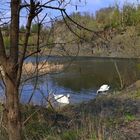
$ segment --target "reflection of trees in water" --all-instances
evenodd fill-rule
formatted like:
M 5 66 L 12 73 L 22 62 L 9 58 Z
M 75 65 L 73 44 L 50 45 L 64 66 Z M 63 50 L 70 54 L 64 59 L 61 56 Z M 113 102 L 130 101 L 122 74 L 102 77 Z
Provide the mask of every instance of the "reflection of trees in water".
M 120 80 L 116 71 L 116 68 L 114 67 L 114 63 L 108 59 L 109 60 L 85 61 L 77 61 L 70 67 L 69 68 L 66 72 L 62 74 L 57 76 L 53 76 L 53 80 L 60 86 L 72 89 L 72 90 L 79 91 L 82 89 L 86 89 L 95 88 L 95 89 L 101 85 L 106 83 L 110 85 L 111 85 L 112 88 L 119 88 L 120 86 Z M 140 73 L 137 69 L 137 61 L 133 60 L 124 59 L 116 60 L 119 71 L 125 87 L 129 85 L 138 79 Z
M 109 60 L 96 60 L 96 62 L 93 58 L 92 61 L 87 60 L 81 61 L 76 61 L 71 64 L 67 70 L 62 73 L 56 74 L 52 74 L 44 76 L 38 78 L 37 88 L 41 88 L 42 86 L 49 88 L 44 92 L 47 92 L 47 90 L 57 87 L 67 88 L 74 91 L 78 92 L 82 90 L 83 89 L 87 90 L 90 89 L 97 89 L 100 85 L 105 84 L 109 84 L 113 89 L 116 88 L 120 88 L 120 81 L 113 62 L 108 59 Z M 124 84 L 125 84 L 125 86 L 129 85 L 135 81 L 137 80 L 140 75 L 140 72 L 138 68 L 137 69 L 138 62 L 133 60 L 116 60 L 119 71 Z M 32 86 L 30 87 L 33 88 L 35 84 L 36 80 L 35 79 L 31 79 L 31 80 L 26 83 Z M 51 84 L 51 88 L 49 85 L 49 87 L 46 85 L 49 84 L 50 86 L 50 82 Z
M 35 78 L 33 78 L 27 81 L 21 85 L 20 90 L 20 95 L 21 99 L 23 95 L 24 97 L 24 95 L 28 90 L 28 96 L 27 94 L 28 98 L 26 99 L 27 101 L 25 102 L 30 103 L 32 102 L 32 98 L 37 95 L 35 94 L 38 93 L 41 95 L 40 98 L 42 96 L 38 91 L 40 88 L 41 90 L 44 85 L 44 81 L 47 85 L 46 76 L 41 76 L 43 77 L 38 77 L 37 82 Z
M 3 82 L 1 81 L 1 77 L 0 80 L 0 101 L 1 103 L 4 102 L 5 97 L 4 90 L 5 92 L 5 88 Z
M 137 67 L 137 63 L 139 62 L 132 60 L 128 60 L 130 61 L 123 61 L 117 62 L 117 66 L 119 71 L 121 80 L 122 80 L 122 84 L 124 84 L 121 86 L 125 87 L 131 84 L 137 80 L 138 80 L 138 79 L 140 75 L 140 71 L 138 71 Z

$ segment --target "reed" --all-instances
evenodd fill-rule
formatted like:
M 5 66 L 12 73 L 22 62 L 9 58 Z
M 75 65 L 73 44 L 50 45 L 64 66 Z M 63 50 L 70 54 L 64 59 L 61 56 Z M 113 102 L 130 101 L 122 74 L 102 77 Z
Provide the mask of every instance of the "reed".
M 45 73 L 57 72 L 63 70 L 64 66 L 63 64 L 58 64 L 50 63 L 43 61 L 45 62 L 40 62 L 37 64 L 31 63 L 33 62 L 24 63 L 23 66 L 23 74 L 32 74 L 37 72 L 38 73 L 42 73 L 40 74 Z

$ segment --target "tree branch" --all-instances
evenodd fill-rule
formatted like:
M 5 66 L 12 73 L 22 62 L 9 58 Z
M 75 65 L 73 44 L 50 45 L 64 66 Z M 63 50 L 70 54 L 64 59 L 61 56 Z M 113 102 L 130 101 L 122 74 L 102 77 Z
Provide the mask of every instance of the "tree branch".
M 51 9 L 58 10 L 62 11 L 60 10 L 64 10 L 66 9 L 58 7 L 45 5 L 48 3 L 42 4 L 39 3 L 38 6 L 38 8 L 46 8 Z M 30 7 L 32 5 L 28 4 L 24 4 L 20 6 L 21 9 L 26 7 Z
M 6 60 L 6 55 L 4 43 L 1 29 L 0 27 L 0 65 L 5 58 Z
M 39 50 L 37 50 L 33 52 L 32 52 L 28 55 L 25 57 L 24 56 L 24 60 L 28 58 L 33 55 L 41 52 L 40 48 Z
M 31 25 L 32 21 L 34 18 L 36 16 L 43 10 L 36 7 L 40 4 L 38 2 L 37 4 L 32 0 L 30 0 L 30 9 L 29 13 L 30 11 L 28 18 L 26 26 L 25 41 L 24 39 L 23 49 L 20 57 L 19 60 L 18 64 L 19 64 L 18 74 L 17 81 L 19 85 L 20 83 L 20 81 L 22 72 L 22 68 L 24 60 L 26 55 L 28 43 L 28 41 L 30 34 Z

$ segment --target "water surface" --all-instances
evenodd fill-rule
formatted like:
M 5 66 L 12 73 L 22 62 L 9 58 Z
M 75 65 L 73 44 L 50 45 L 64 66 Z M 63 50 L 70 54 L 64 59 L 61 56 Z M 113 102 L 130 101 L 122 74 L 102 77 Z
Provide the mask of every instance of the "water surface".
M 69 93 L 71 97 L 70 101 L 72 102 L 70 103 L 76 103 L 84 101 L 87 101 L 96 97 L 96 92 L 99 87 L 103 84 L 107 84 L 110 85 L 112 91 L 114 90 L 118 90 L 120 87 L 120 80 L 118 74 L 117 70 L 116 72 L 115 62 L 117 66 L 123 82 L 124 86 L 127 86 L 131 84 L 140 78 L 140 60 L 138 59 L 123 59 L 103 58 L 81 57 L 73 58 L 63 57 L 49 57 L 48 61 L 51 63 L 61 63 L 65 65 L 65 69 L 62 72 L 50 74 L 47 75 L 42 77 L 39 77 L 37 86 L 35 90 L 36 91 L 34 91 L 35 79 L 33 79 L 24 84 L 24 85 L 21 92 L 21 101 L 25 103 L 27 103 L 33 91 L 35 92 L 31 101 L 32 103 L 37 104 L 45 104 L 44 95 L 46 98 L 49 92 L 57 94 L 61 94 L 61 93 L 65 94 Z M 27 61 L 32 61 L 34 64 L 36 59 L 32 58 Z M 46 59 L 46 57 L 41 57 L 40 60 L 41 61 Z M 0 89 L 1 95 L 2 93 L 2 89 Z

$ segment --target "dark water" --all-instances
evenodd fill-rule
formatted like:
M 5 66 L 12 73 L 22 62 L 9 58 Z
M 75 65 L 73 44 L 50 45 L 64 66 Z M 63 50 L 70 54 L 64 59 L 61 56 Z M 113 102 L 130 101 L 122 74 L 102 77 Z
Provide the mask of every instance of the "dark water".
M 127 86 L 131 84 L 137 80 L 140 79 L 140 60 L 138 59 L 122 59 L 102 58 L 82 57 L 74 58 L 62 57 L 64 58 L 56 57 L 52 57 L 47 60 L 51 63 L 61 63 L 65 64 L 65 69 L 57 74 L 50 74 L 39 78 L 37 86 L 34 95 L 32 99 L 32 102 L 36 104 L 45 104 L 44 95 L 46 98 L 49 92 L 54 92 L 57 94 L 63 93 L 65 94 L 70 93 L 71 98 L 71 102 L 74 103 L 85 101 L 87 101 L 93 98 L 95 98 L 96 94 L 96 90 L 103 84 L 107 84 L 111 86 L 111 90 L 118 90 L 120 87 L 120 82 L 118 74 L 115 67 L 115 63 L 116 63 L 121 76 L 121 78 L 125 86 Z M 33 79 L 24 84 L 21 94 L 21 98 L 22 102 L 26 103 L 29 99 L 33 90 L 35 83 L 35 79 Z M 45 57 L 41 57 L 43 58 L 39 58 L 42 60 L 46 59 Z M 34 62 L 34 58 L 33 58 L 29 60 L 33 62 Z

